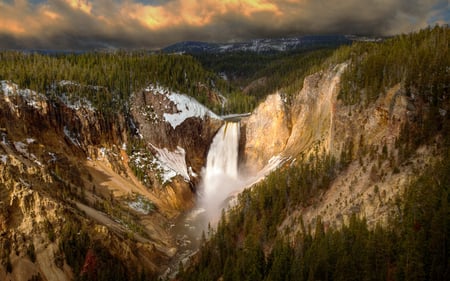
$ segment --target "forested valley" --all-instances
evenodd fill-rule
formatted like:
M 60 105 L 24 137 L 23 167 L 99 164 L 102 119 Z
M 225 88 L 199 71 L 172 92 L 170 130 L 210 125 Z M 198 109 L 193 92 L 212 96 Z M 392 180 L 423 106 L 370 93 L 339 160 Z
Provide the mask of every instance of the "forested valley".
M 192 103 L 181 108 L 166 95 L 146 88 L 160 85 L 167 93 L 172 91 L 192 97 L 218 115 L 253 112 L 269 95 L 277 93 L 286 113 L 286 130 L 292 133 L 295 116 L 290 115 L 315 106 L 297 99 L 310 76 L 308 87 L 318 89 L 329 73 L 339 65 L 343 70 L 337 89 L 336 101 L 329 103 L 330 119 L 329 142 L 333 141 L 333 127 L 343 128 L 358 116 L 368 126 L 377 122 L 389 133 L 401 127 L 390 145 L 385 139 L 370 144 L 364 130 L 355 129 L 357 135 L 335 141 L 341 145 L 332 150 L 316 139 L 301 151 L 293 150 L 280 167 L 261 181 L 237 195 L 235 204 L 223 210 L 218 224 L 213 223 L 203 235 L 200 249 L 188 259 L 180 262 L 176 280 L 447 280 L 450 275 L 450 56 L 449 52 L 450 30 L 448 26 L 436 26 L 374 42 L 358 42 L 338 47 L 265 54 L 246 52 L 195 55 L 126 50 L 46 54 L 36 52 L 0 51 L 0 81 L 4 81 L 1 132 L 2 201 L 13 203 L 0 212 L 6 218 L 2 231 L 0 261 L 6 274 L 12 274 L 20 258 L 38 268 L 36 254 L 52 250 L 54 271 L 70 268 L 67 280 L 152 280 L 171 279 L 162 273 L 174 257 L 179 240 L 170 236 L 174 214 L 178 215 L 193 205 L 178 203 L 180 198 L 194 199 L 199 177 L 184 161 L 187 177 L 174 176 L 172 181 L 187 189 L 164 190 L 170 183 L 163 182 L 158 170 L 153 170 L 157 157 L 163 154 L 181 156 L 185 162 L 188 149 L 171 142 L 174 150 L 154 146 L 134 128 L 130 100 L 138 94 L 146 103 L 149 96 L 161 99 L 135 106 L 143 112 L 142 124 L 150 124 L 146 137 L 165 143 L 171 137 L 191 140 L 193 134 L 200 137 L 215 133 L 224 121 L 218 118 L 214 127 L 197 116 L 186 118 L 185 127 L 170 124 L 162 117 L 188 110 Z M 317 217 L 314 223 L 303 221 L 303 211 L 317 207 L 337 179 L 355 170 L 366 174 L 371 186 L 370 200 L 380 203 L 387 194 L 377 185 L 386 178 L 398 175 L 412 168 L 402 191 L 384 207 L 389 213 L 388 221 L 374 223 L 357 211 L 344 221 L 340 210 L 331 210 L 333 220 L 345 222 L 337 227 Z M 48 108 L 34 104 L 20 90 L 8 92 L 13 82 L 21 89 L 30 89 L 45 97 Z M 124 195 L 103 183 L 120 177 L 138 192 Z M 131 210 L 132 196 L 147 204 L 148 210 Z M 40 200 L 24 196 L 22 210 L 12 194 L 25 195 L 24 189 Z M 29 233 L 15 233 L 11 226 L 22 223 L 30 227 Z M 89 211 L 109 220 L 107 226 L 87 215 Z M 398 102 L 406 113 L 400 119 L 393 118 Z M 345 186 L 349 194 L 358 180 L 356 173 Z M 8 124 L 9 120 L 19 120 L 26 115 L 28 124 Z M 200 165 L 207 155 L 193 155 L 195 164 Z M 46 201 L 37 216 L 31 206 Z M 142 183 L 150 170 L 156 174 L 150 182 Z M 32 136 L 42 131 L 56 140 Z M 144 157 L 149 161 L 143 169 L 138 167 Z M 336 108 L 345 108 L 344 114 L 334 115 Z M 43 243 L 33 244 L 43 232 Z M 153 268 L 144 268 L 139 262 L 151 264 Z M 83 104 L 80 110 L 67 104 Z M 80 132 L 89 132 L 90 136 L 83 139 Z M 115 131 L 126 136 L 108 136 Z M 366 112 L 376 112 L 377 116 L 365 116 Z M 383 104 L 387 95 L 391 104 Z M 59 215 L 51 218 L 52 210 Z

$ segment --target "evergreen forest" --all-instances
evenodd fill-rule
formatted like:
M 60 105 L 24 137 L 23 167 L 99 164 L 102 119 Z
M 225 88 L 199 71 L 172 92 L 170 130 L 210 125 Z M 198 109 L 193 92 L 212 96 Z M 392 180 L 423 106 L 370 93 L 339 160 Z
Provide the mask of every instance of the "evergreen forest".
M 127 102 L 133 92 L 143 90 L 150 84 L 158 84 L 166 87 L 171 90 L 190 95 L 211 108 L 216 110 L 220 109 L 221 105 L 213 102 L 207 95 L 211 92 L 228 94 L 230 85 L 211 72 L 207 71 L 192 56 L 155 54 L 146 52 L 130 51 L 73 53 L 49 55 L 45 54 L 10 51 L 2 51 L 0 55 L 0 80 L 11 80 L 22 88 L 27 88 L 52 97 L 58 97 L 63 94 L 68 95 L 70 99 L 87 98 L 97 109 L 106 114 L 128 111 Z

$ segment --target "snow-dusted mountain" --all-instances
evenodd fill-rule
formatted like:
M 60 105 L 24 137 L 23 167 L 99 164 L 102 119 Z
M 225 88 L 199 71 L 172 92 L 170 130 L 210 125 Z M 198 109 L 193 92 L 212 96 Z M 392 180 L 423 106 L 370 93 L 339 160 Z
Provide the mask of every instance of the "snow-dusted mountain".
M 318 36 L 306 36 L 285 38 L 267 39 L 257 39 L 245 42 L 221 43 L 213 43 L 189 41 L 182 42 L 163 48 L 163 51 L 169 53 L 221 53 L 246 51 L 262 53 L 277 52 L 288 51 L 321 47 L 342 45 L 343 44 L 348 44 L 357 38 L 356 36 L 332 35 L 320 35 Z

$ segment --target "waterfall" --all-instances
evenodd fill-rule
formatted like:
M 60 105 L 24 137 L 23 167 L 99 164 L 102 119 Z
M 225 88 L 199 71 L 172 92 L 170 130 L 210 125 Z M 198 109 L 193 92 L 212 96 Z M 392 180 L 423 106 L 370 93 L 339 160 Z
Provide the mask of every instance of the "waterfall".
M 239 122 L 226 122 L 220 129 L 213 140 L 208 153 L 206 167 L 203 172 L 202 193 L 200 200 L 200 204 L 205 210 L 209 217 L 213 218 L 220 213 L 220 211 L 224 205 L 226 200 L 233 192 L 238 190 L 241 186 L 238 170 L 238 154 L 239 148 L 240 126 Z
M 209 150 L 207 157 L 207 163 L 205 173 L 206 177 L 220 173 L 224 173 L 236 179 L 238 175 L 238 151 L 240 127 L 238 122 L 226 122 L 220 129 L 214 138 Z

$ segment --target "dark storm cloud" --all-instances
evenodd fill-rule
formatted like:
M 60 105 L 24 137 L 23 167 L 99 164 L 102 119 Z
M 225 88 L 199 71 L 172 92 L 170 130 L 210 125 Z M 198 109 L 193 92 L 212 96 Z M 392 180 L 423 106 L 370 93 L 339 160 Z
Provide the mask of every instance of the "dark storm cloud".
M 169 0 L 35 0 L 31 1 L 23 0 L 0 0 L 0 48 L 35 48 L 62 49 L 121 48 L 156 48 L 184 40 L 225 41 L 267 37 L 276 37 L 306 34 L 327 33 L 389 35 L 413 31 L 437 23 L 448 23 L 448 13 L 441 11 L 448 8 L 448 2 L 444 0 L 284 0 L 275 1 L 255 0 Z

